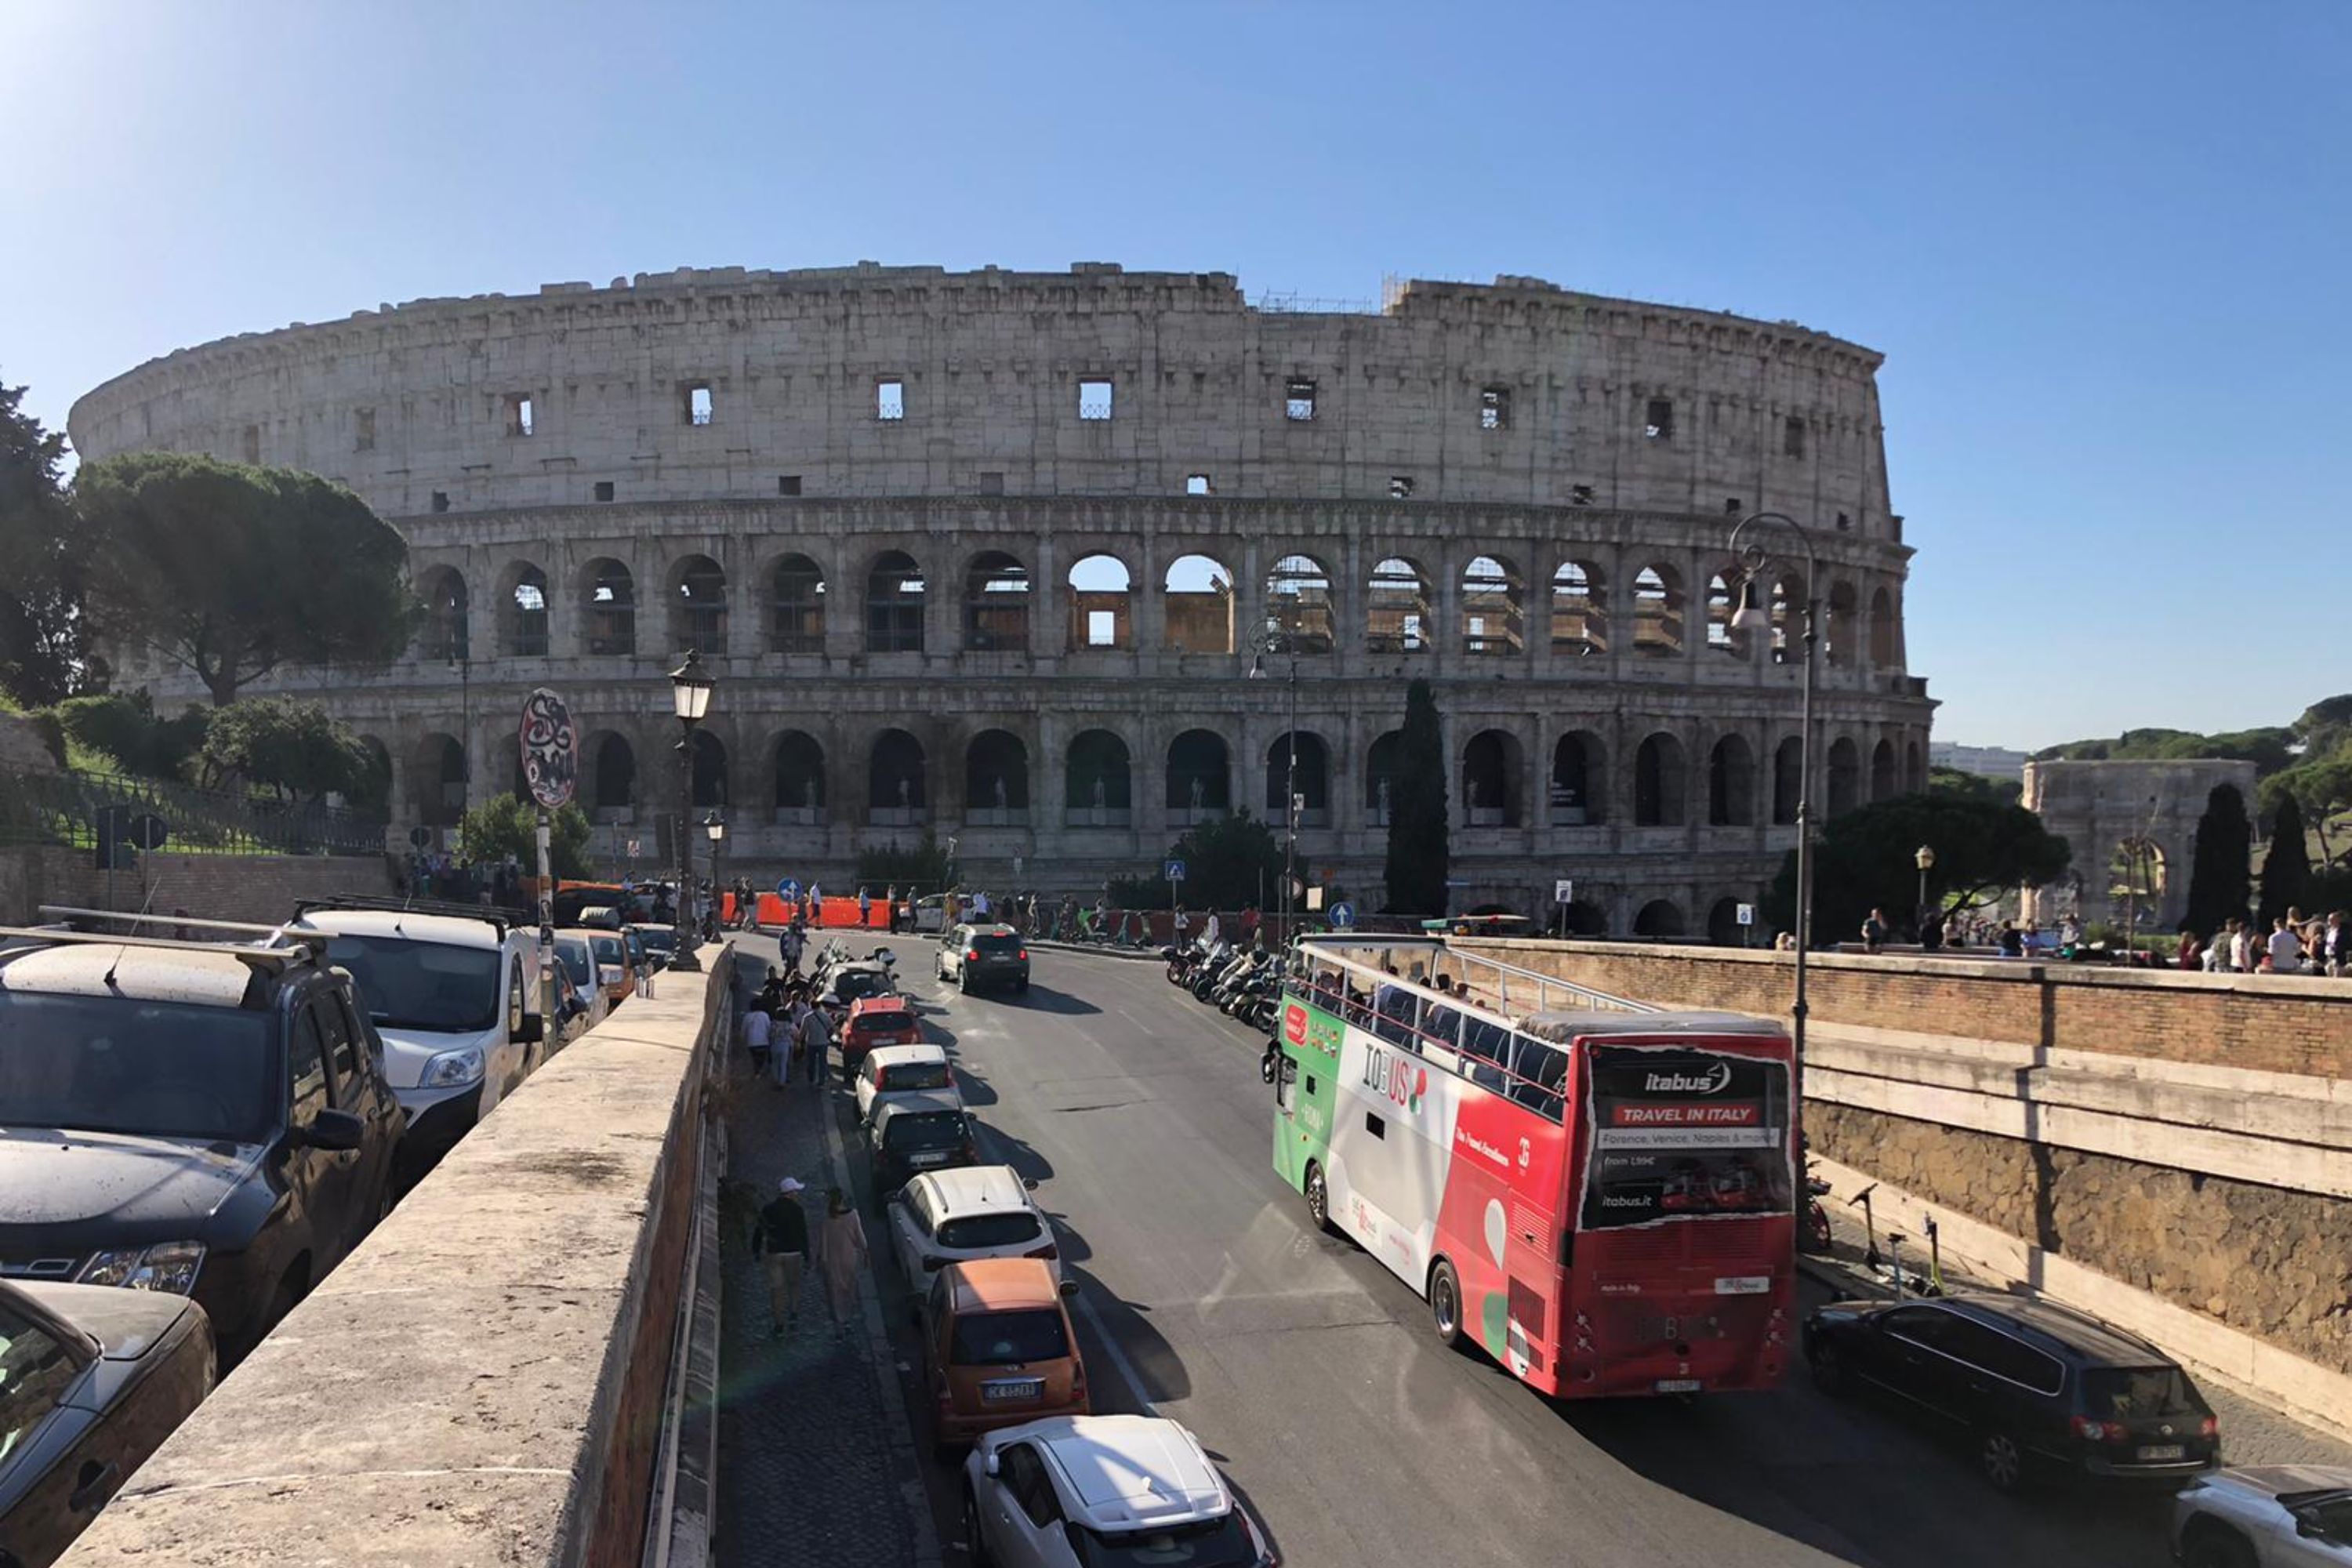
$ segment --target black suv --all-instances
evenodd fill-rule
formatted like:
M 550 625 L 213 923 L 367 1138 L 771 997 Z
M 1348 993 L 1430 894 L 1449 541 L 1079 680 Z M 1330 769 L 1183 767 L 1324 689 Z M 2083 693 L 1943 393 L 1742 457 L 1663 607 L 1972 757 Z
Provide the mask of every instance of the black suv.
M 382 1045 L 347 976 L 321 963 L 324 940 L 267 947 L 0 928 L 0 1273 L 25 1279 L 130 1287 L 191 1295 L 210 1315 L 224 1365 L 234 1363 L 367 1234 L 388 1207 L 404 1117 L 381 1069 Z
M 2151 1343 L 2096 1319 L 2043 1300 L 1997 1295 L 1960 1295 L 1933 1300 L 1838 1302 L 1814 1310 L 1803 1325 L 1803 1345 L 1816 1384 L 1835 1395 L 1864 1384 L 1894 1394 L 1968 1433 L 1985 1479 L 2007 1491 L 2042 1474 L 2178 1482 L 2219 1465 L 2218 1420 L 2185 1371 Z

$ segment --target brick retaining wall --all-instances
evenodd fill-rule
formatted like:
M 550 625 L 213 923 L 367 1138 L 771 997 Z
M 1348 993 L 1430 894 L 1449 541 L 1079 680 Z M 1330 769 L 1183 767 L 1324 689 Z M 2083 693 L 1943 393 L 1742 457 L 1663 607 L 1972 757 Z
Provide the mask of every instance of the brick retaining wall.
M 147 857 L 145 889 L 152 892 L 147 907 L 166 913 L 179 908 L 204 918 L 270 922 L 290 917 L 296 899 L 341 893 L 390 894 L 394 889 L 390 863 L 382 857 L 175 855 L 167 849 Z M 0 921 L 30 921 L 41 903 L 107 908 L 108 873 L 96 868 L 90 850 L 39 846 L 0 849 Z M 138 909 L 143 898 L 141 872 L 125 869 L 113 873 L 114 908 Z

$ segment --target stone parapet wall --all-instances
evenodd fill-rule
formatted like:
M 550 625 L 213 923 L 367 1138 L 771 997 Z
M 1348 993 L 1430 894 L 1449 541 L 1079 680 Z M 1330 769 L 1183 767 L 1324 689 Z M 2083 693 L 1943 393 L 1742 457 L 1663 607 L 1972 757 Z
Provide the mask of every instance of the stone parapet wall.
M 146 857 L 145 872 L 128 868 L 112 873 L 112 908 L 165 913 L 184 909 L 195 917 L 266 923 L 291 918 L 297 899 L 346 893 L 385 895 L 394 891 L 390 861 L 379 857 L 175 855 L 165 849 Z M 0 849 L 0 922 L 30 922 L 41 903 L 107 909 L 109 873 L 97 868 L 92 850 L 36 846 Z

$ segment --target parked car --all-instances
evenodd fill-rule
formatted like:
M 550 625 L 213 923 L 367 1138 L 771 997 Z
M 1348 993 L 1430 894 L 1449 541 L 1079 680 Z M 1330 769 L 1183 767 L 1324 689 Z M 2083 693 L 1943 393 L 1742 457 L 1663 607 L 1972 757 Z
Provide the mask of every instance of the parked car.
M 897 994 L 896 982 L 887 966 L 872 960 L 845 960 L 823 968 L 815 983 L 815 999 L 822 1005 L 844 1012 L 859 1000 Z
M 606 933 L 574 928 L 555 932 L 554 953 L 569 984 L 579 993 L 585 1003 L 588 1026 L 592 1028 L 610 1015 L 613 989 L 625 983 L 618 965 L 599 963 L 595 954 L 595 939 Z
M 932 1400 L 937 1440 L 941 1447 L 969 1441 L 982 1432 L 1049 1416 L 1089 1414 L 1090 1403 L 1087 1373 L 1064 1301 L 1077 1285 L 1059 1279 L 1047 1264 L 1034 1258 L 1002 1258 L 949 1264 L 936 1274 L 919 1308 L 927 1388 Z
M 238 1359 L 365 1236 L 392 1203 L 404 1119 L 383 1065 L 386 1049 L 349 978 L 328 963 L 329 941 L 317 932 L 270 947 L 0 930 L 0 1274 L 22 1279 L 121 1286 L 194 1298 L 207 1312 L 225 1363 Z
M 2174 1559 L 2185 1568 L 2336 1568 L 2352 1563 L 2352 1468 L 2283 1465 L 2221 1469 L 2191 1480 L 2174 1499 L 2171 1537 Z
M 921 1043 L 921 1028 L 908 999 L 896 994 L 858 998 L 851 1003 L 838 1037 L 845 1072 L 854 1075 L 868 1052 L 878 1047 L 913 1046 Z
M 928 1289 L 932 1276 L 950 1263 L 992 1258 L 1021 1257 L 1041 1261 L 1059 1279 L 1058 1247 L 1049 1221 L 1031 1198 L 1017 1171 L 1001 1164 L 952 1168 L 914 1175 L 888 1197 L 890 1242 L 899 1267 L 918 1295 Z
M 939 932 L 945 927 L 947 900 L 943 895 L 930 895 L 915 900 L 913 906 L 913 930 L 919 932 Z
M 84 1285 L 0 1282 L 0 1563 L 9 1568 L 47 1568 L 211 1390 L 216 1373 L 210 1324 L 199 1306 L 177 1295 Z
M 937 1045 L 909 1044 L 875 1047 L 858 1066 L 854 1079 L 858 1121 L 862 1124 L 870 1120 L 877 1105 L 919 1091 L 947 1091 L 960 1096 L 945 1050 Z
M 661 969 L 669 967 L 677 957 L 677 933 L 675 926 L 634 921 L 625 928 L 642 945 L 653 968 Z
M 976 1133 L 959 1096 L 948 1091 L 926 1091 L 882 1105 L 867 1126 L 867 1142 L 876 1188 L 888 1193 L 902 1184 L 916 1172 L 978 1164 Z
M 1010 926 L 996 923 L 959 924 L 943 936 L 936 953 L 936 975 L 940 981 L 953 981 L 964 994 L 992 985 L 1005 986 L 1016 992 L 1026 992 L 1030 977 L 1030 961 L 1024 939 Z
M 1093 1568 L 1098 1564 L 1165 1564 L 1176 1568 L 1278 1568 L 1278 1558 L 1190 1431 L 1171 1419 L 1136 1415 L 1081 1415 L 1046 1418 L 983 1434 L 964 1466 L 965 1536 L 978 1561 L 1002 1568 Z
M 2046 1300 L 1970 1293 L 1928 1301 L 1843 1301 L 1815 1309 L 1802 1326 L 1803 1345 L 1815 1382 L 1827 1393 L 1864 1384 L 1885 1391 L 1969 1434 L 1982 1477 L 2000 1490 L 2013 1489 L 2042 1474 L 2176 1483 L 2218 1465 L 2221 1449 L 2217 1418 L 2185 1371 L 2152 1343 L 2111 1325 Z
M 294 941 L 314 932 L 326 935 L 328 962 L 349 971 L 384 1047 L 385 1070 L 410 1124 L 404 1144 L 404 1181 L 418 1178 L 540 1065 L 547 1044 L 538 997 L 539 937 L 507 913 L 491 908 L 356 896 L 298 903 L 298 918 L 286 929 Z

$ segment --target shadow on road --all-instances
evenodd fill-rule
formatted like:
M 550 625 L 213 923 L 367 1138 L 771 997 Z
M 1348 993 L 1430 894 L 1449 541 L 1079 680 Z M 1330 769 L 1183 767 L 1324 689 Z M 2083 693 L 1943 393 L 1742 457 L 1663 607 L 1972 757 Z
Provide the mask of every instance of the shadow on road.
M 1010 1009 L 1067 1016 L 1098 1015 L 1102 1010 L 1097 1006 L 1068 994 L 1033 984 L 1027 992 L 1005 994 L 1001 1000 L 1001 1005 Z
M 1140 1394 L 1156 1404 L 1190 1398 L 1192 1385 L 1181 1356 L 1150 1321 L 1150 1308 L 1121 1300 L 1096 1277 L 1083 1268 L 1070 1268 L 1065 1274 L 1077 1280 L 1100 1324 L 1125 1353 L 1141 1384 Z M 1089 1368 L 1098 1384 L 1111 1369 L 1108 1361 Z

